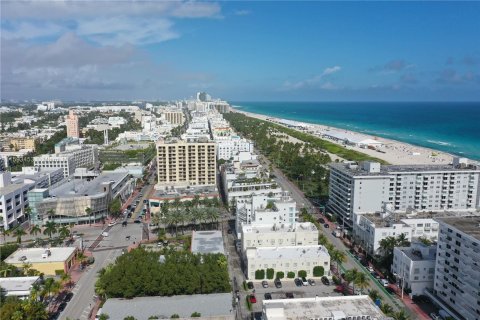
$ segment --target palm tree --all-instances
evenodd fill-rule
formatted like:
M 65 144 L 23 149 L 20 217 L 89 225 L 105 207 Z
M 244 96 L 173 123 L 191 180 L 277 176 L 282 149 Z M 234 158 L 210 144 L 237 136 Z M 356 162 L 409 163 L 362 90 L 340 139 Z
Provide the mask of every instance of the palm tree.
M 54 223 L 54 218 L 53 218 L 55 215 L 55 211 L 52 207 L 52 209 L 47 210 L 48 219 L 53 221 Z
M 92 209 L 88 207 L 86 209 L 85 207 L 85 212 L 86 214 L 89 218 L 89 223 L 91 226 L 91 221 L 90 217 L 92 212 Z M 78 220 L 77 223 L 78 225 Z
M 192 206 L 195 207 L 195 208 L 199 206 L 200 202 L 200 197 L 197 193 L 195 196 L 194 194 L 194 197 L 192 201 Z
M 411 318 L 406 314 L 405 310 L 400 310 L 400 311 L 393 313 L 392 317 L 396 320 L 408 320 Z
M 56 223 L 52 221 L 48 221 L 45 225 L 45 228 L 43 232 L 44 234 L 49 236 L 49 238 L 52 238 L 52 235 L 56 233 L 57 232 L 57 228 Z
M 30 231 L 30 235 L 32 235 L 36 236 L 38 234 L 42 232 L 40 231 L 42 231 L 40 226 L 38 225 L 33 225 Z
M 28 220 L 29 220 L 31 216 L 32 210 L 30 207 L 25 207 L 24 209 L 24 213 L 27 219 Z
M 327 238 L 324 234 L 320 234 L 318 238 L 318 242 L 319 244 L 324 246 L 328 243 L 329 243 Z
M 380 248 L 379 248 L 383 256 L 385 257 L 389 255 L 393 252 L 393 248 L 394 248 L 396 243 L 396 239 L 394 237 L 390 236 L 380 240 L 379 244 Z
M 359 273 L 357 269 L 355 267 L 354 269 L 348 270 L 345 273 L 345 280 L 346 280 L 348 285 L 352 284 L 352 292 L 355 293 L 355 284 L 354 282 L 357 277 L 358 273 Z
M 410 241 L 407 238 L 405 233 L 402 233 L 397 237 L 396 242 L 396 246 L 405 247 L 410 245 Z
M 376 299 L 381 299 L 380 293 L 376 290 L 371 290 L 369 293 L 370 298 L 375 302 L 376 301 L 378 300 Z
M 212 207 L 207 207 L 205 211 L 206 219 L 208 219 L 210 220 L 212 224 L 218 222 L 219 215 L 217 209 L 216 209 Z
M 31 289 L 30 292 L 30 298 L 35 301 L 37 301 L 39 297 L 41 292 L 41 288 L 39 283 L 38 282 L 33 284 Z
M 4 269 L 2 270 L 0 270 L 0 274 L 4 275 L 3 276 L 3 277 L 7 277 L 7 273 L 8 274 L 14 273 L 12 272 L 15 271 L 16 268 L 13 265 L 7 264 L 5 266 L 4 264 Z
M 61 278 L 61 283 L 65 285 L 66 284 L 70 283 L 71 279 L 71 275 L 68 273 L 64 273 L 66 272 L 62 273 Z
M 59 232 L 60 237 L 65 238 L 69 237 L 70 235 L 70 231 L 68 227 L 64 225 L 62 226 L 58 229 L 58 234 Z
M 24 229 L 20 227 L 18 227 L 13 231 L 14 237 L 15 235 L 17 239 L 17 243 L 21 244 L 22 240 L 22 236 L 26 235 L 26 233 Z
M 342 264 L 346 262 L 347 258 L 346 254 L 342 251 L 335 249 L 330 253 L 330 254 L 332 261 L 336 262 L 337 264 L 337 273 L 340 274 L 340 268 Z
M 393 313 L 393 309 L 392 306 L 386 303 L 382 303 L 381 307 L 380 308 L 381 310 L 385 315 L 389 316 Z
M 367 288 L 369 285 L 369 281 L 365 273 L 361 272 L 359 272 L 356 276 L 354 280 L 354 284 L 360 289 L 361 294 L 363 294 L 363 289 Z

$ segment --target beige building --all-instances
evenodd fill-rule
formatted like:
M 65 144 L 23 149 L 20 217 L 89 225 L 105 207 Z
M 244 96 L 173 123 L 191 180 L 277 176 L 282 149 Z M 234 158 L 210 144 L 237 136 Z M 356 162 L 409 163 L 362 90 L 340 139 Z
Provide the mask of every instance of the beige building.
M 36 139 L 32 138 L 20 137 L 16 137 L 18 138 L 11 138 L 9 142 L 10 145 L 13 145 L 14 149 L 18 150 L 25 149 L 30 149 L 33 151 L 35 151 L 35 145 Z
M 27 262 L 33 266 L 30 267 L 48 276 L 53 276 L 61 270 L 67 273 L 74 264 L 77 250 L 75 247 L 53 247 L 48 249 L 40 248 L 35 248 L 19 249 L 9 256 L 5 261 L 7 263 L 21 268 Z
M 166 119 L 170 124 L 175 125 L 181 125 L 184 123 L 185 119 L 184 115 L 182 111 L 163 111 L 162 113 L 162 117 Z
M 80 137 L 80 133 L 78 117 L 74 112 L 75 111 L 71 110 L 70 109 L 69 114 L 66 118 L 67 133 L 67 137 L 71 137 L 78 138 Z
M 216 147 L 214 143 L 204 139 L 205 143 L 198 140 L 195 142 L 188 142 L 181 140 L 172 139 L 167 141 L 161 139 L 157 144 L 157 158 L 158 182 L 155 189 L 164 189 L 165 187 L 190 186 L 216 186 Z

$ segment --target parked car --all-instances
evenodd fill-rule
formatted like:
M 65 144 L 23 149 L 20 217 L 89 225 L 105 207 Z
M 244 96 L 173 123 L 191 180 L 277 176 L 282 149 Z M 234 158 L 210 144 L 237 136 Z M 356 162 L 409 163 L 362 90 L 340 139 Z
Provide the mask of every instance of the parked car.
M 278 278 L 277 277 L 274 281 L 275 287 L 278 288 L 282 288 L 282 284 L 280 279 Z
M 375 272 L 371 272 L 371 275 L 376 279 L 380 279 L 380 276 L 377 272 L 373 271 Z
M 384 279 L 379 279 L 379 281 L 384 287 L 388 287 L 389 283 L 388 280 Z
M 267 281 L 265 280 L 263 281 L 262 282 L 262 287 L 264 288 L 268 288 L 269 286 Z
M 439 315 L 436 314 L 432 312 L 431 314 L 430 312 L 430 317 L 434 320 L 441 320 L 439 316 Z
M 286 293 L 286 298 L 291 299 L 295 298 L 294 297 L 293 293 L 289 292 Z
M 110 226 L 110 227 L 115 225 L 118 223 L 115 221 L 113 221 L 109 223 L 108 226 Z
M 247 283 L 248 290 L 249 289 L 254 289 L 254 286 L 253 281 L 252 283 L 251 281 Z
M 103 231 L 101 235 L 104 237 L 108 237 L 109 235 L 109 233 L 105 231 L 104 232 Z
M 372 266 L 368 266 L 368 271 L 372 273 L 373 272 L 375 271 L 373 267 Z
M 272 300 L 272 296 L 271 293 L 265 293 L 264 295 L 264 299 L 267 300 Z
M 134 223 L 141 223 L 141 220 L 137 218 L 137 219 L 134 220 Z
M 299 278 L 295 278 L 294 282 L 297 287 L 299 287 L 303 286 L 302 280 Z
M 68 292 L 65 296 L 64 300 L 65 302 L 69 302 L 73 296 L 73 293 L 72 292 Z
M 67 304 L 66 302 L 62 302 L 59 306 L 57 310 L 57 311 L 62 312 L 65 308 Z
M 325 228 L 329 228 L 329 226 L 326 222 L 324 225 Z
M 301 279 L 303 287 L 304 286 L 308 286 L 309 284 L 309 283 L 305 277 L 302 277 Z
M 321 280 L 323 284 L 328 286 L 329 284 L 330 286 L 330 283 L 329 279 L 325 276 L 324 275 L 321 279 Z
M 324 224 L 325 223 L 325 219 L 321 218 L 319 218 L 318 221 L 319 223 Z
M 393 295 L 395 294 L 395 290 L 394 289 L 390 287 L 386 287 L 385 289 L 389 294 Z
M 249 299 L 250 303 L 256 303 L 257 301 L 255 295 L 251 294 L 253 295 L 249 295 Z
M 313 286 L 317 285 L 316 284 L 315 280 L 311 279 L 308 279 L 308 281 L 309 285 Z

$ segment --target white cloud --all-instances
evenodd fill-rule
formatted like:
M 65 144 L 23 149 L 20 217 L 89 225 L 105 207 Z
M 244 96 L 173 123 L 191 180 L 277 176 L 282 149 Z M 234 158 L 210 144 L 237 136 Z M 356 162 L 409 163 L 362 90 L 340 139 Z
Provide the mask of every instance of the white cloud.
M 320 74 L 304 80 L 293 83 L 289 81 L 286 81 L 283 86 L 283 90 L 295 90 L 305 88 L 319 88 L 325 90 L 330 90 L 337 89 L 337 87 L 333 85 L 330 81 L 324 81 L 332 76 L 335 72 L 336 73 L 342 69 L 340 66 L 334 66 L 332 67 L 328 67 Z
M 238 10 L 233 13 L 236 15 L 241 16 L 245 16 L 250 14 L 251 12 L 248 10 L 244 10 L 245 9 L 241 10 Z

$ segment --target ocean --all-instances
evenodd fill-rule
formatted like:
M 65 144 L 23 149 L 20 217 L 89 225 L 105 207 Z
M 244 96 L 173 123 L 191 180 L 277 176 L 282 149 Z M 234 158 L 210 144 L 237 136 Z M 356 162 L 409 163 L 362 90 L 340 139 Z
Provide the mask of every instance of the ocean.
M 275 117 L 311 123 L 326 125 L 400 141 L 419 146 L 426 147 L 442 151 L 480 161 L 480 102 L 322 102 L 230 102 L 233 107 L 245 111 Z

